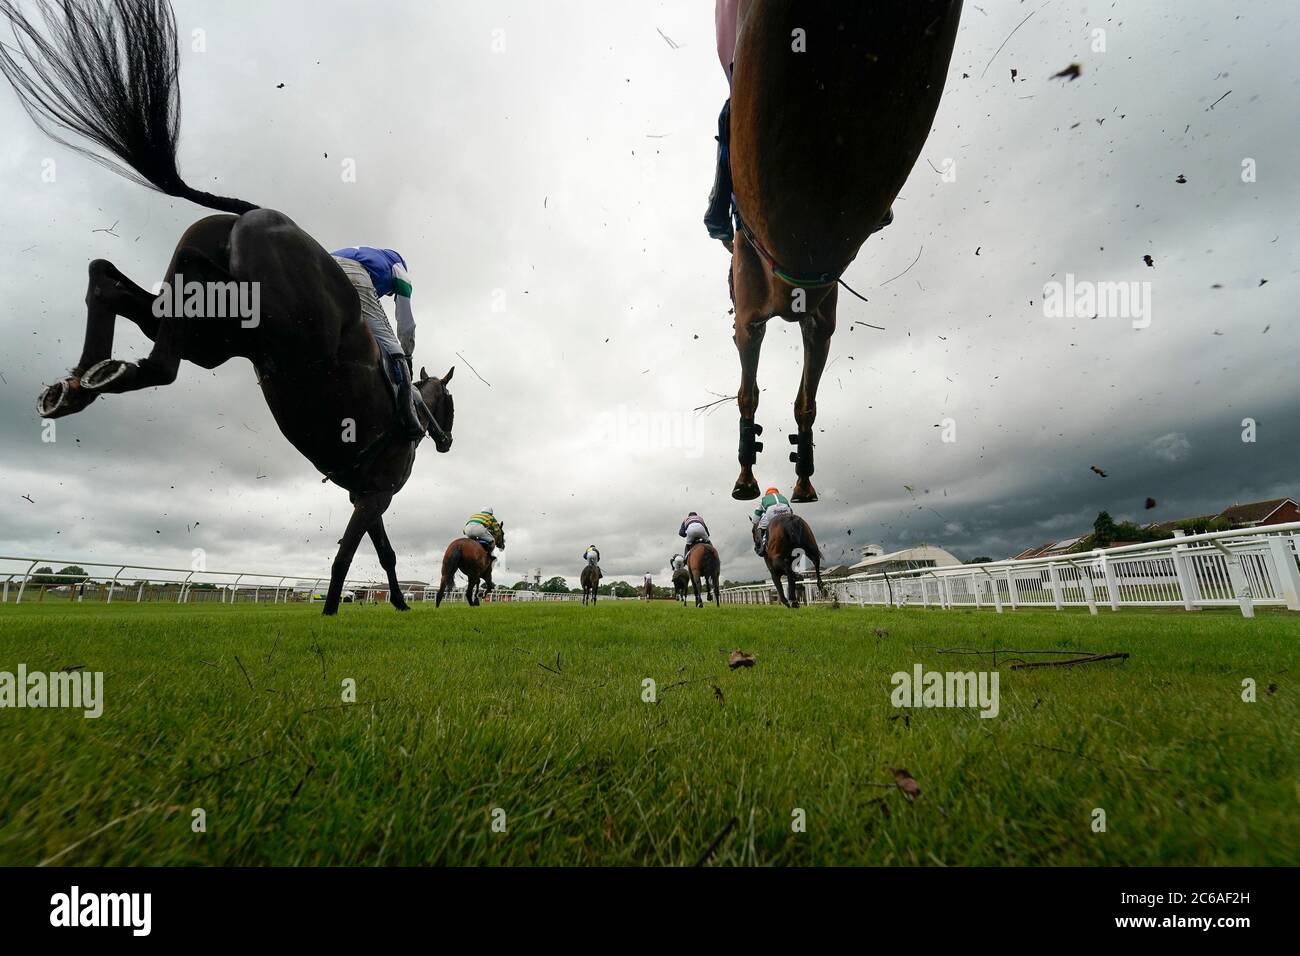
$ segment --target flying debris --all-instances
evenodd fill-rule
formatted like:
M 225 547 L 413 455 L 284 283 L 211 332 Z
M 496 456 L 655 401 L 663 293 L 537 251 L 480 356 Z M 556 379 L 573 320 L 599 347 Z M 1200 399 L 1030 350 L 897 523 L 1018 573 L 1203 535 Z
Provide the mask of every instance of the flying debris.
M 1095 465 L 1090 466 L 1090 470 L 1099 476 L 1103 478 L 1108 477 L 1108 474 L 1102 469 Z

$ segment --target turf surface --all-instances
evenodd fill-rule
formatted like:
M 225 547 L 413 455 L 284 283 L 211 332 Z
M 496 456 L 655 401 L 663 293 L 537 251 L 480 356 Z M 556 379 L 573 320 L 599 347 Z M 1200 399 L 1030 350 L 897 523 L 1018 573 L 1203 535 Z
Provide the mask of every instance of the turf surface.
M 684 609 L 673 604 L 605 601 L 592 610 L 576 605 L 419 606 L 405 615 L 386 607 L 347 606 L 332 620 L 310 606 L 0 605 L 0 669 L 104 671 L 104 714 L 93 720 L 71 710 L 0 709 L 0 864 L 560 864 L 1022 864 L 1286 864 L 1300 859 L 1300 718 L 1294 679 L 1300 671 L 1300 617 L 1269 612 L 1250 622 L 1231 612 L 966 611 L 748 607 Z M 993 670 L 993 656 L 940 654 L 947 648 L 1128 651 L 1129 660 L 1014 672 L 1000 652 L 1000 713 L 988 720 L 969 709 L 897 709 L 890 701 L 893 672 Z M 894 768 L 907 768 L 921 790 L 914 803 L 895 785 Z M 755 667 L 729 671 L 726 656 L 735 647 L 757 655 Z M 1244 678 L 1257 682 L 1257 702 L 1242 702 Z M 643 701 L 645 678 L 655 680 L 657 703 Z M 206 832 L 194 832 L 194 808 L 205 811 Z M 1093 832 L 1096 808 L 1105 810 L 1106 832 Z M 346 679 L 355 681 L 356 703 L 343 700 Z

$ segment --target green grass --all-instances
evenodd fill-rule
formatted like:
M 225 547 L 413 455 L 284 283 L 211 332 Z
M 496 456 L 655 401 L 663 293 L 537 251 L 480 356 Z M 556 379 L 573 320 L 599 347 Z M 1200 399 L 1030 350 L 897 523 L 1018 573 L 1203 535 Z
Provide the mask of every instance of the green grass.
M 420 606 L 404 616 L 386 607 L 345 606 L 335 620 L 308 606 L 0 605 L 0 670 L 51 670 L 80 664 L 105 673 L 105 712 L 97 721 L 68 710 L 0 710 L 0 864 L 693 864 L 735 818 L 712 858 L 715 864 L 1284 864 L 1300 859 L 1300 723 L 1294 679 L 1300 671 L 1300 622 L 1295 615 L 1167 612 L 971 611 L 736 607 L 684 609 L 667 602 L 603 602 L 593 610 L 574 605 Z M 895 710 L 889 675 L 916 664 L 939 671 L 991 668 L 991 658 L 938 654 L 935 647 L 1127 650 L 1128 661 L 1019 672 L 1001 663 L 1001 713 L 994 720 L 956 709 Z M 891 785 L 894 767 L 908 768 L 923 791 L 913 804 Z M 754 668 L 729 671 L 726 654 L 737 646 L 758 656 Z M 1107 833 L 1093 833 L 1091 813 L 1100 806 L 1107 814 Z M 642 702 L 642 680 L 658 681 L 658 703 Z M 1258 702 L 1240 700 L 1246 676 L 1258 682 Z M 343 679 L 356 680 L 357 704 L 341 702 Z M 207 832 L 191 832 L 191 810 L 205 809 Z M 806 811 L 807 832 L 791 832 L 793 809 Z M 493 808 L 505 810 L 507 833 L 492 832 Z

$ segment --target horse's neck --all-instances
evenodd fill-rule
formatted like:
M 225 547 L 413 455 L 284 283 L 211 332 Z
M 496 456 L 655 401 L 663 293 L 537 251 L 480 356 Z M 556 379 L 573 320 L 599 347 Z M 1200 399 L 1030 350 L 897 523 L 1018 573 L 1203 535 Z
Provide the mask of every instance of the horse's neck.
M 788 0 L 767 0 L 753 4 L 739 38 L 733 83 L 731 152 L 736 197 L 747 223 L 780 266 L 794 274 L 807 275 L 844 268 L 885 215 L 916 160 L 932 120 L 945 75 L 958 13 L 941 3 L 858 0 L 849 4 L 806 4 Z M 791 54 L 792 30 L 807 38 L 809 52 Z

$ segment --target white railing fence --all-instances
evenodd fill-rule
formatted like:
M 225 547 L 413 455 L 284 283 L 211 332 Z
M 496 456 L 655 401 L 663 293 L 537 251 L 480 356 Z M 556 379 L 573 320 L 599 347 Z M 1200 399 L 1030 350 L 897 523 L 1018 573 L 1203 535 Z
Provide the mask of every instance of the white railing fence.
M 0 603 L 69 601 L 75 603 L 94 601 L 108 604 L 121 602 L 220 603 L 306 603 L 323 600 L 330 577 L 256 572 L 212 571 L 79 560 L 61 561 L 52 559 L 0 555 Z M 361 603 L 383 603 L 389 599 L 388 585 L 370 580 L 348 579 L 344 581 L 343 600 Z M 581 600 L 581 594 L 514 591 L 499 588 L 482 598 L 484 602 L 565 601 Z M 419 583 L 403 591 L 408 602 L 434 601 L 437 588 Z M 80 567 L 85 574 L 62 574 L 57 571 L 36 573 L 39 568 Z M 457 587 L 444 595 L 444 601 L 464 602 L 464 587 Z M 612 600 L 612 596 L 601 595 L 599 600 Z
M 1022 607 L 1087 607 L 1094 615 L 1102 605 L 1117 611 L 1123 606 L 1181 607 L 1190 611 L 1202 608 L 1238 606 L 1245 617 L 1253 617 L 1256 606 L 1275 606 L 1300 611 L 1300 522 L 1210 533 L 1054 557 L 918 570 L 888 574 L 860 574 L 825 582 L 825 589 L 806 579 L 800 584 L 807 603 L 827 602 L 944 608 L 992 608 L 997 612 Z M 770 584 L 734 587 L 722 591 L 723 602 L 741 604 L 779 604 Z

